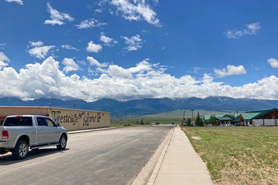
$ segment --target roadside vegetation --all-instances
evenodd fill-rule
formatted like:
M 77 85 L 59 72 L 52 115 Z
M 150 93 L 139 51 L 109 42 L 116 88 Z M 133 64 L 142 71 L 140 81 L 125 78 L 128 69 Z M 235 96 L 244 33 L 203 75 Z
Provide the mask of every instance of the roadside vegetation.
M 169 112 L 162 113 L 149 115 L 139 116 L 119 117 L 111 117 L 111 119 L 110 126 L 115 127 L 133 126 L 140 125 L 149 125 L 152 123 L 167 124 L 171 124 L 173 123 L 178 124 L 182 121 L 180 120 L 185 118 L 187 123 L 191 123 L 192 119 L 192 111 L 190 110 L 178 110 Z M 201 117 L 206 114 L 225 114 L 228 112 L 205 111 L 207 110 L 194 110 L 194 121 L 196 121 L 195 118 L 199 116 Z M 204 124 L 200 122 L 200 125 Z M 183 114 L 184 118 L 181 117 Z M 199 121 L 201 121 L 200 118 Z
M 151 125 L 151 123 L 167 124 L 171 124 L 173 123 L 178 124 L 180 121 L 177 119 L 162 119 L 156 118 L 156 119 L 140 117 L 133 117 L 131 118 L 111 118 L 110 125 L 112 127 L 121 127 L 132 126 L 147 125 Z
M 183 129 L 196 150 L 204 161 L 205 161 L 215 184 L 272 184 L 278 184 L 278 127 L 183 127 Z

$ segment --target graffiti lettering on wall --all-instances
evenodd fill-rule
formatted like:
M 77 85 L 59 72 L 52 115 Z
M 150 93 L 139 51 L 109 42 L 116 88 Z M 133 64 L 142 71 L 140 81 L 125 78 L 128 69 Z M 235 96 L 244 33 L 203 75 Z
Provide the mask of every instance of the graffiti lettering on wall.
M 90 116 L 88 112 L 87 115 L 84 117 L 83 122 L 83 126 L 89 126 L 89 122 L 98 122 L 99 123 L 101 118 L 100 113 L 99 114 L 98 112 L 96 116 Z M 103 115 L 104 117 L 104 114 Z
M 53 117 L 53 118 L 55 122 L 56 123 L 60 123 L 60 119 L 61 111 L 53 111 L 51 112 Z
M 58 123 L 69 123 L 73 125 L 79 124 L 77 123 L 82 120 L 83 122 L 83 126 L 89 126 L 89 123 L 94 122 L 95 122 L 99 123 L 101 119 L 104 114 L 101 115 L 101 113 L 96 113 L 96 116 L 92 115 L 93 113 L 90 114 L 89 112 L 85 113 L 86 112 L 81 112 L 77 114 L 65 114 L 65 115 L 60 111 L 52 111 L 51 113 L 55 122 Z

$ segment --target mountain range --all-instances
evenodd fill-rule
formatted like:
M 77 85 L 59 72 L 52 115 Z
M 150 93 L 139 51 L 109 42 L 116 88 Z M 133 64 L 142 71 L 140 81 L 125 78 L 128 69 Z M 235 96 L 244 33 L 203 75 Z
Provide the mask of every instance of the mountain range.
M 123 101 L 119 101 L 112 99 L 101 99 L 97 101 L 93 102 L 88 102 L 81 100 L 65 100 L 42 98 L 30 101 L 24 101 L 18 98 L 0 98 L 0 106 L 47 106 L 64 108 L 92 110 L 110 112 L 112 117 L 136 116 L 168 112 L 176 110 L 181 110 L 200 109 L 210 111 L 214 111 L 229 112 L 259 110 L 263 109 L 276 108 L 278 107 L 278 100 L 268 100 L 246 99 L 235 99 L 227 97 L 209 97 L 204 99 L 198 98 L 176 99 L 163 98 L 157 99 L 147 99 L 137 100 Z

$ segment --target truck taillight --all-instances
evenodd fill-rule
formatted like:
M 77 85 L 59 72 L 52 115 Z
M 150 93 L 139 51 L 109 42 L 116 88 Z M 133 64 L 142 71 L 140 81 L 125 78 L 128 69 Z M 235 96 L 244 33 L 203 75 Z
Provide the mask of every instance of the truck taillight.
M 9 134 L 7 130 L 3 130 L 2 133 L 2 139 L 9 139 Z

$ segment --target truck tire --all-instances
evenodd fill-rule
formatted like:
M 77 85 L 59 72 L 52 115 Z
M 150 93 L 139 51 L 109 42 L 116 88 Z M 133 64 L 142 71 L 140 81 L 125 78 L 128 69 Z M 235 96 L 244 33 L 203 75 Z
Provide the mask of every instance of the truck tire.
M 19 140 L 16 145 L 12 152 L 13 156 L 17 159 L 22 159 L 26 158 L 27 154 L 28 156 L 29 148 L 28 143 L 24 140 Z
M 57 149 L 62 150 L 64 150 L 65 149 L 67 144 L 67 140 L 65 135 L 63 135 L 60 137 L 59 144 L 58 146 L 57 144 Z

